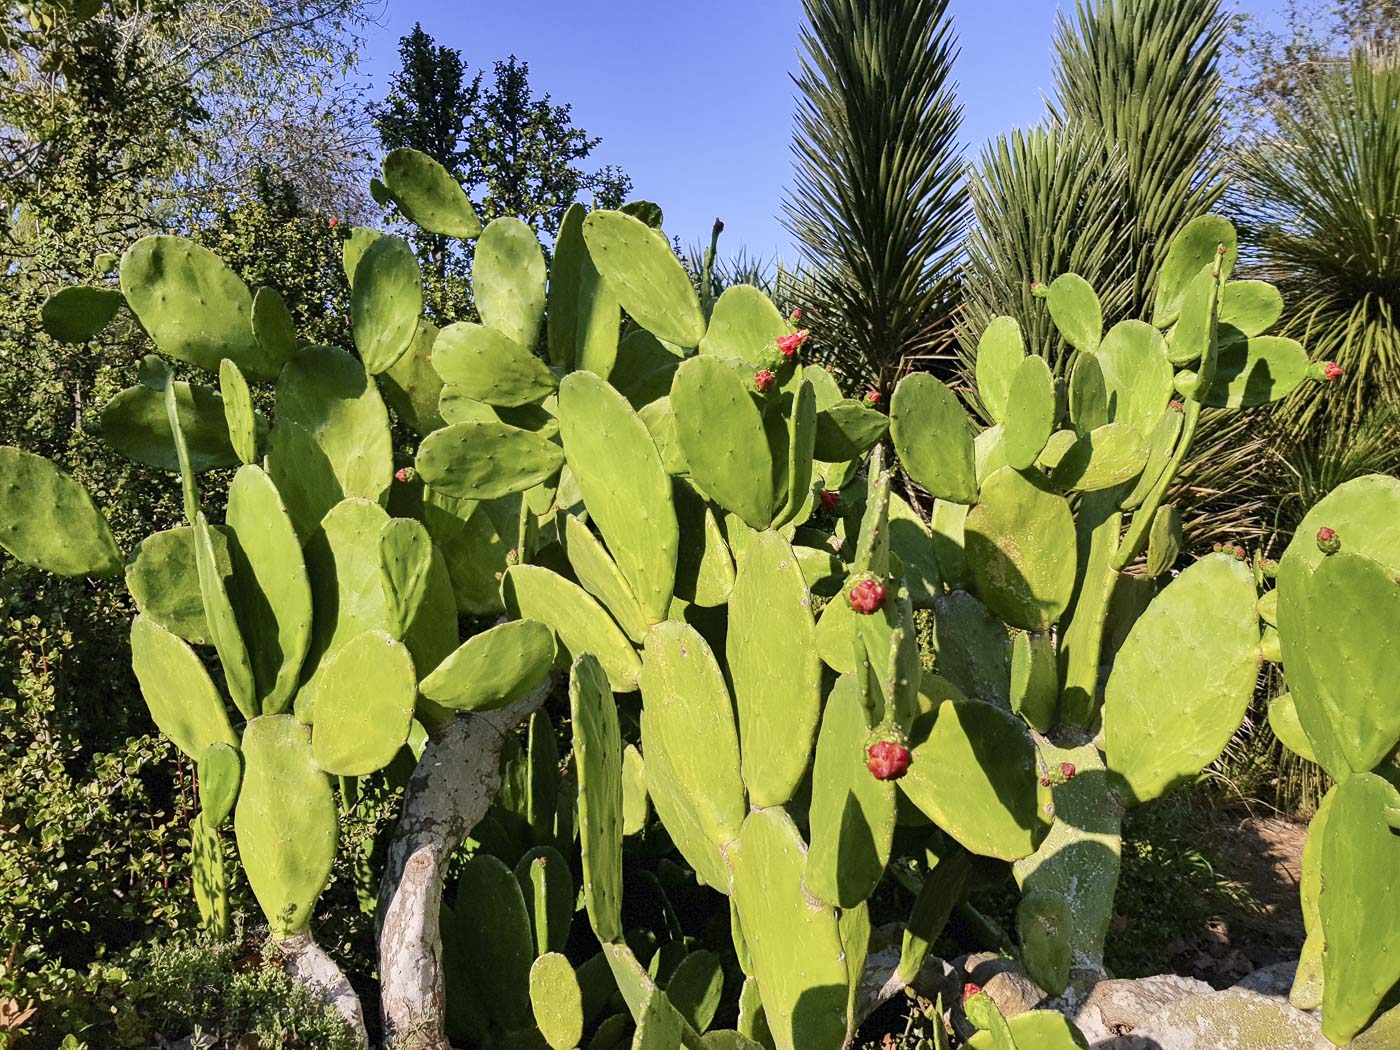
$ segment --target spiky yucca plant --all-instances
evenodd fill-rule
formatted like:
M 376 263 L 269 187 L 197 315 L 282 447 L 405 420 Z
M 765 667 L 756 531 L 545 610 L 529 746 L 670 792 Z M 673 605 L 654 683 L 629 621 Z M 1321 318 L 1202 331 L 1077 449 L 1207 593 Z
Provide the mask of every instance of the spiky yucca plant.
M 1311 431 L 1352 433 L 1378 407 L 1393 413 L 1400 400 L 1400 51 L 1359 49 L 1276 115 L 1276 130 L 1242 158 L 1243 202 L 1250 230 L 1259 247 L 1261 275 L 1278 285 L 1288 306 L 1283 332 L 1302 341 L 1315 360 L 1336 360 L 1346 371 L 1345 391 L 1308 390 L 1284 406 L 1281 413 L 1293 436 L 1301 438 Z
M 787 225 L 803 246 L 807 280 L 802 282 L 804 322 L 850 383 L 866 383 L 888 396 L 907 359 L 934 353 L 949 342 L 957 284 L 955 266 L 966 224 L 967 200 L 956 138 L 961 114 L 951 82 L 955 43 L 945 0 L 804 0 L 803 52 L 793 150 L 797 164 L 795 187 L 785 205 Z
M 1056 94 L 1049 102 L 1048 130 L 1004 136 L 987 149 L 974 175 L 972 192 L 978 228 L 970 243 L 967 271 L 969 295 L 961 349 L 969 361 L 983 326 L 997 313 L 1011 313 L 1030 334 L 1032 347 L 1050 356 L 1062 374 L 1071 365 L 1067 347 L 1045 345 L 1056 337 L 1041 304 L 1035 304 L 1024 285 L 1073 269 L 1092 283 L 1104 301 L 1106 324 L 1145 314 L 1171 236 L 1193 217 L 1209 212 L 1222 194 L 1220 74 L 1218 68 L 1227 30 L 1216 0 L 1079 0 L 1074 18 L 1060 15 L 1054 42 Z M 1078 244 L 1088 234 L 1093 245 Z

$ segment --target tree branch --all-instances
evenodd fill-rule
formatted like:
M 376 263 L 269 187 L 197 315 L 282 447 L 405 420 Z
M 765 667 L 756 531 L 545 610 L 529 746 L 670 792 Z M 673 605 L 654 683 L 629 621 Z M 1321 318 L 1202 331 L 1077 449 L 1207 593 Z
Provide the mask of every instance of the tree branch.
M 361 1004 L 357 994 L 334 960 L 329 957 L 308 932 L 273 942 L 283 959 L 283 969 L 289 976 L 312 989 L 338 1010 L 363 1046 L 369 1046 Z
M 500 787 L 500 751 L 508 734 L 542 704 L 554 685 L 553 673 L 527 697 L 499 711 L 457 716 L 428 742 L 406 790 L 403 811 L 389 849 L 379 900 L 379 944 L 384 1044 L 400 1050 L 451 1050 L 445 1034 L 445 997 L 439 911 L 450 858 L 486 812 Z

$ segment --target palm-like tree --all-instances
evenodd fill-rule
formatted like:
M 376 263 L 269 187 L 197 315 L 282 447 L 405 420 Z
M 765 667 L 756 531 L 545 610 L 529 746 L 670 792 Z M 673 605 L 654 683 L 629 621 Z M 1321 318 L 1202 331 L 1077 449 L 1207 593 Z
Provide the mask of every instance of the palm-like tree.
M 796 80 L 800 95 L 792 150 L 797 160 L 795 186 L 786 203 L 786 224 L 803 246 L 805 279 L 795 285 L 815 341 L 845 374 L 849 385 L 869 385 L 887 394 L 910 358 L 933 356 L 949 344 L 957 289 L 956 265 L 967 220 L 967 199 L 956 138 L 961 114 L 951 77 L 956 42 L 947 15 L 948 0 L 803 0 L 807 23 L 802 32 L 802 69 Z
M 1274 132 L 1253 144 L 1240 160 L 1247 231 L 1258 249 L 1257 268 L 1282 290 L 1287 310 L 1282 331 L 1302 341 L 1315 360 L 1336 360 L 1347 372 L 1343 389 L 1310 385 L 1282 408 L 1280 422 L 1294 439 L 1319 430 L 1352 432 L 1380 407 L 1392 413 L 1400 402 L 1400 51 L 1359 49 L 1276 114 Z

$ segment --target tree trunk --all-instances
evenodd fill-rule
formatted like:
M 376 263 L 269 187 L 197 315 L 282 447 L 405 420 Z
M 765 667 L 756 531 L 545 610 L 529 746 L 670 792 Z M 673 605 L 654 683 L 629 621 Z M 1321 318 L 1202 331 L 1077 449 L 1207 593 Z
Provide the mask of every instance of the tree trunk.
M 458 715 L 428 742 L 406 790 L 403 811 L 390 846 L 379 898 L 379 948 L 384 1045 L 400 1050 L 450 1050 L 445 1031 L 445 996 L 439 916 L 445 878 L 451 857 L 486 812 L 500 786 L 500 753 L 506 736 L 541 705 L 553 686 L 553 674 L 527 697 L 497 712 Z
M 361 1045 L 369 1046 L 360 999 L 338 966 L 315 941 L 309 932 L 273 942 L 282 957 L 284 971 L 291 977 L 315 991 L 340 1012 L 347 1024 L 356 1034 Z

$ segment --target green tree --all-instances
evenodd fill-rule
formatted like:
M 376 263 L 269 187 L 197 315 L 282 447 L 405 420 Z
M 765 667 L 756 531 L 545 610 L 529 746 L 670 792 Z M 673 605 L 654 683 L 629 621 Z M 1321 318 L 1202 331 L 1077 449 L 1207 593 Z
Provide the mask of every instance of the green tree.
M 951 75 L 956 44 L 945 0 L 803 0 L 807 23 L 803 29 L 798 111 L 792 149 L 796 161 L 795 184 L 785 206 L 786 224 L 803 246 L 805 279 L 794 285 L 819 351 L 833 361 L 853 387 L 873 386 L 887 396 L 908 360 L 936 355 L 949 342 L 958 286 L 956 266 L 967 217 L 967 198 L 956 139 L 961 116 Z

